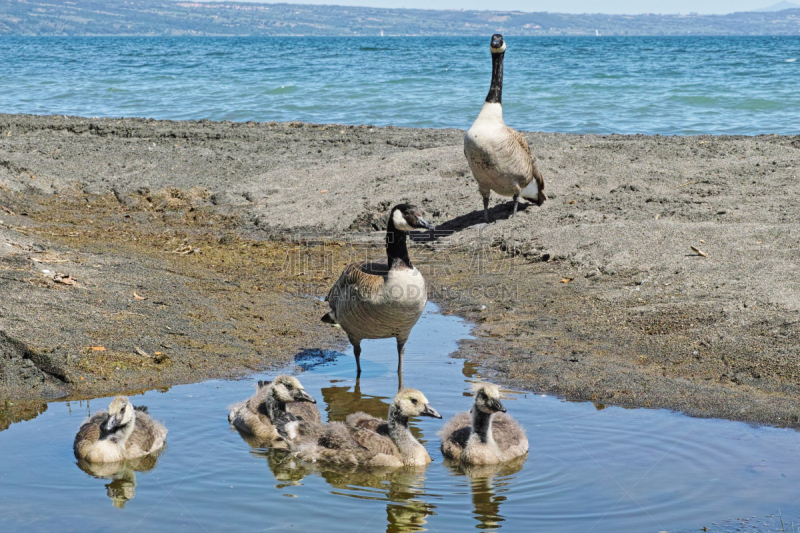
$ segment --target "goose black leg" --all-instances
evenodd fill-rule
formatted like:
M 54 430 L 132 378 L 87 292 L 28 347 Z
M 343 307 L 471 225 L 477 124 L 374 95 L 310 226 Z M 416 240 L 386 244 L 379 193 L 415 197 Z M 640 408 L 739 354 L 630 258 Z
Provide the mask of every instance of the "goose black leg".
M 512 218 L 516 216 L 519 203 L 519 196 L 514 194 L 513 199 L 514 204 L 513 209 Z
M 357 368 L 357 379 L 361 374 L 360 357 L 361 351 L 360 342 L 354 341 L 351 338 L 351 344 L 353 344 L 354 352 Z
M 404 349 L 406 340 L 402 340 L 398 339 L 397 341 L 398 357 L 398 383 L 399 381 L 398 390 L 402 389 L 402 385 L 403 363 Z
M 484 219 L 487 224 L 489 223 L 489 219 L 488 210 L 489 198 L 484 196 L 483 200 L 484 212 Z

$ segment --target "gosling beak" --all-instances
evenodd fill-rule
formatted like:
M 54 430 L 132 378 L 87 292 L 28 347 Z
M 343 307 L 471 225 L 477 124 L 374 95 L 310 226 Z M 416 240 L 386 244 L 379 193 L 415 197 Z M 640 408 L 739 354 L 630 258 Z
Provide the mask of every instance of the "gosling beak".
M 424 228 L 430 230 L 435 230 L 435 226 L 434 226 L 426 221 L 422 218 L 421 217 L 417 217 L 417 222 L 419 226 L 417 227 Z
M 317 403 L 315 399 L 311 396 L 304 390 L 296 391 L 295 397 L 295 401 L 302 402 L 309 402 L 315 404 Z
M 106 431 L 110 431 L 114 429 L 117 425 L 117 422 L 116 415 L 112 416 L 110 416 L 103 428 Z
M 499 400 L 493 399 L 492 399 L 490 403 L 490 408 L 495 412 L 500 412 L 505 413 L 506 411 L 505 407 L 502 404 Z
M 431 405 L 426 403 L 425 408 L 421 414 L 424 416 L 428 416 L 436 418 L 441 419 L 442 417 L 435 409 L 430 406 Z

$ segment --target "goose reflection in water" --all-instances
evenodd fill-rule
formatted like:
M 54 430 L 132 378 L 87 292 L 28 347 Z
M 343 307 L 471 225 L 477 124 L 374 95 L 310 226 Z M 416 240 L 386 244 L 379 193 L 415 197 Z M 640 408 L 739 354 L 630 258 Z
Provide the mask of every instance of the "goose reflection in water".
M 318 475 L 332 487 L 331 494 L 355 498 L 362 500 L 373 500 L 386 502 L 387 525 L 386 529 L 387 533 L 402 533 L 418 531 L 424 531 L 428 516 L 435 514 L 435 507 L 425 501 L 425 467 L 373 468 L 312 463 L 296 460 L 287 450 L 273 449 L 260 452 L 267 460 L 268 467 L 277 481 L 276 488 L 281 489 L 297 485 L 307 476 L 313 473 Z
M 78 467 L 90 476 L 100 479 L 111 480 L 106 486 L 107 494 L 112 501 L 114 507 L 122 509 L 128 501 L 135 497 L 137 483 L 136 472 L 147 472 L 155 469 L 160 452 L 142 457 L 125 461 L 112 463 L 92 463 L 83 459 L 77 461 Z
M 500 513 L 500 506 L 506 499 L 505 493 L 509 491 L 517 473 L 521 471 L 527 458 L 527 454 L 505 463 L 490 465 L 466 465 L 451 461 L 444 462 L 454 473 L 469 476 L 472 495 L 473 514 L 479 524 L 476 528 L 495 530 L 501 527 L 500 523 L 505 520 Z

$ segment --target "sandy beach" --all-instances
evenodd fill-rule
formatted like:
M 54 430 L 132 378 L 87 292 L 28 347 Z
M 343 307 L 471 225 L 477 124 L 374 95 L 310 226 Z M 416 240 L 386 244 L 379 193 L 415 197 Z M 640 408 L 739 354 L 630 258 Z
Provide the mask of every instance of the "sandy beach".
M 676 409 L 689 414 L 800 428 L 800 297 L 798 176 L 800 169 L 800 136 L 682 137 L 525 133 L 545 177 L 549 199 L 542 207 L 527 206 L 512 220 L 510 199 L 492 196 L 489 226 L 482 224 L 481 200 L 462 151 L 463 131 L 281 123 L 227 123 L 0 115 L 0 400 L 0 426 L 36 414 L 48 399 L 141 390 L 247 372 L 290 361 L 298 351 L 344 349 L 345 334 L 320 322 L 324 293 L 347 262 L 366 256 L 381 257 L 385 215 L 400 201 L 416 203 L 438 230 L 413 246 L 412 259 L 430 282 L 430 300 L 475 323 L 475 339 L 464 342 L 456 355 L 483 366 L 482 375 L 514 387 L 607 405 Z

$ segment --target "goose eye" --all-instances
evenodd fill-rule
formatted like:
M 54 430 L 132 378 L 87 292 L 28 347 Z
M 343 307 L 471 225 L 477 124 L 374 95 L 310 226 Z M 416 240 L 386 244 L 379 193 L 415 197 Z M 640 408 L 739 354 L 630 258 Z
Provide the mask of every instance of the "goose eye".
M 415 404 L 415 406 L 418 402 L 418 400 L 414 398 L 411 399 L 412 404 Z

